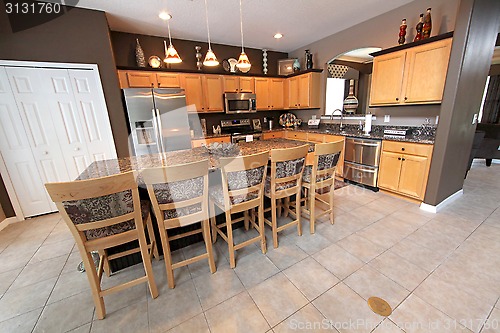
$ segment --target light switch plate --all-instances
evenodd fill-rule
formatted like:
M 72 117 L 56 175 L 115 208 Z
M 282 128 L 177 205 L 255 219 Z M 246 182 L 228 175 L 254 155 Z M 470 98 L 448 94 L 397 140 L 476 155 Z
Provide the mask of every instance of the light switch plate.
M 385 115 L 384 118 L 384 122 L 387 122 L 385 123 L 390 122 L 390 115 Z

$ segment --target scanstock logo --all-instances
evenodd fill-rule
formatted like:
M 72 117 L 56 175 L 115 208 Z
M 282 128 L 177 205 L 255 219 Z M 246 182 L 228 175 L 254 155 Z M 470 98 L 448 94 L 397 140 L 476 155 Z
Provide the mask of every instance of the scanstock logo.
M 14 33 L 32 28 L 41 25 L 58 18 L 72 10 L 78 4 L 79 0 L 55 0 L 45 1 L 23 0 L 2 0 L 3 4 L 3 9 L 7 15 L 13 33 Z

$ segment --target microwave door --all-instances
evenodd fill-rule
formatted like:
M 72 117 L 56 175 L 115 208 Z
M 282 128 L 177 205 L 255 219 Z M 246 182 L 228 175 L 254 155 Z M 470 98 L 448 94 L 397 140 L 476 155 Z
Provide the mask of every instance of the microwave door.
M 191 148 L 191 139 L 186 100 L 183 89 L 154 89 L 155 103 L 157 120 L 161 145 L 163 152 L 173 151 Z

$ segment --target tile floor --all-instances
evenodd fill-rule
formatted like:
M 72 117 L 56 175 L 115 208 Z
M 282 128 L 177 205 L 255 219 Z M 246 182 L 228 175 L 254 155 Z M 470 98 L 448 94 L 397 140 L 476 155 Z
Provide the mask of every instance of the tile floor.
M 160 296 L 152 300 L 145 284 L 105 298 L 107 319 L 96 320 L 86 275 L 75 271 L 80 259 L 70 234 L 58 215 L 54 214 L 11 225 L 0 232 L 0 332 L 292 332 L 296 331 L 365 332 L 500 332 L 500 163 L 488 168 L 482 162 L 475 162 L 464 187 L 464 195 L 437 214 L 423 213 L 417 205 L 386 195 L 348 186 L 336 191 L 335 225 L 320 221 L 315 235 L 308 234 L 308 222 L 304 222 L 304 234 L 299 238 L 293 229 L 281 234 L 279 249 L 269 247 L 267 255 L 262 255 L 256 245 L 238 251 L 236 269 L 229 269 L 227 245 L 219 238 L 216 244 L 217 272 L 211 275 L 205 261 L 176 271 L 176 288 L 171 290 L 167 287 L 163 261 L 153 263 Z M 391 316 L 384 318 L 373 313 L 367 306 L 367 298 L 376 295 L 387 300 L 394 310 Z M 142 265 L 137 265 L 104 280 L 106 285 L 142 274 Z M 195 245 L 176 252 L 174 256 L 177 260 L 200 253 L 203 247 Z M 238 229 L 238 242 L 249 236 Z

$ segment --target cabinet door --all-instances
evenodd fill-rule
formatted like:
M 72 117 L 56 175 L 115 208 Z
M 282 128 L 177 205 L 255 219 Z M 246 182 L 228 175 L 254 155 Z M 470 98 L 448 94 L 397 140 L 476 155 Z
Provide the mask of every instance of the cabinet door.
M 297 108 L 299 103 L 299 82 L 298 77 L 293 77 L 288 80 L 288 107 L 291 108 Z
M 223 76 L 223 82 L 224 92 L 229 93 L 235 93 L 239 92 L 239 81 L 238 77 L 234 76 Z
M 256 106 L 257 110 L 267 110 L 270 108 L 269 93 L 269 79 L 265 78 L 255 78 L 255 84 L 256 102 Z
M 408 50 L 408 56 L 409 58 L 406 79 L 406 87 L 404 99 L 404 103 L 426 103 L 441 102 L 443 94 L 448 66 L 452 39 L 447 39 L 415 47 Z
M 151 72 L 141 71 L 128 71 L 127 74 L 128 85 L 130 88 L 155 87 L 156 87 L 157 84 L 156 79 L 156 74 Z
M 218 75 L 204 75 L 203 80 L 203 93 L 205 100 L 205 107 L 204 111 L 211 112 L 219 112 L 223 111 L 223 86 L 222 77 Z
M 180 87 L 180 83 L 179 74 L 165 73 L 158 73 L 156 74 L 157 84 L 158 88 L 178 88 Z
M 420 156 L 408 155 L 402 155 L 402 164 L 398 191 L 405 194 L 416 198 L 423 199 L 424 196 L 428 173 L 428 158 Z
M 254 93 L 254 78 L 252 77 L 239 77 L 239 92 L 248 93 Z
M 310 103 L 311 81 L 311 74 L 308 74 L 304 75 L 298 76 L 299 85 L 298 90 L 298 106 L 299 108 L 310 107 Z
M 285 105 L 284 104 L 284 79 L 274 78 L 270 80 L 270 99 L 271 109 L 283 109 Z
M 271 139 L 276 138 L 282 138 L 284 136 L 284 132 L 282 131 L 278 131 L 274 132 L 269 132 L 263 133 L 263 137 L 262 135 L 263 140 Z
M 400 102 L 403 77 L 405 66 L 406 52 L 404 49 L 403 51 L 395 52 L 377 57 L 374 58 L 373 65 L 373 70 L 370 95 L 370 105 L 382 105 L 399 104 Z
M 381 188 L 390 190 L 394 191 L 398 191 L 398 188 L 401 170 L 402 162 L 402 155 L 397 153 L 387 152 L 383 151 L 381 155 L 379 170 L 378 181 L 378 186 Z
M 204 103 L 203 94 L 202 75 L 198 74 L 186 74 L 181 77 L 181 84 L 183 89 L 185 89 L 187 108 L 189 112 L 201 112 L 205 111 L 205 107 Z

